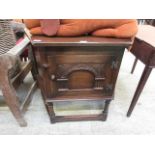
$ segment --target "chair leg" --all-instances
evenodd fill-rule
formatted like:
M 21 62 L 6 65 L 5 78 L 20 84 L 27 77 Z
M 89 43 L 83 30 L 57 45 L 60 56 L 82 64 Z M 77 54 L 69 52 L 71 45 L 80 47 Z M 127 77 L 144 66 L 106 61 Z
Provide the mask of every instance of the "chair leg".
M 35 59 L 33 51 L 33 47 L 31 46 L 29 46 L 29 51 L 28 56 L 32 63 L 32 66 L 31 73 L 34 80 L 34 81 L 37 80 L 37 75 L 38 73 Z
M 4 96 L 4 98 L 6 102 L 6 103 L 10 109 L 12 113 L 21 127 L 23 127 L 27 126 L 27 123 L 24 118 L 20 109 L 20 106 L 18 98 L 14 89 L 12 85 L 10 84 L 9 79 L 5 79 L 4 81 L 3 79 L 2 88 L 2 92 Z
M 137 64 L 138 60 L 136 57 L 131 71 L 131 73 L 132 75 L 134 71 Z

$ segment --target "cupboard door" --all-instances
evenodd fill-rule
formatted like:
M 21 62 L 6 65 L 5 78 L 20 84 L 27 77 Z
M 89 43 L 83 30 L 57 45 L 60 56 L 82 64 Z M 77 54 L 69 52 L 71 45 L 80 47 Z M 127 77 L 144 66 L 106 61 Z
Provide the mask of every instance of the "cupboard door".
M 52 82 L 56 82 L 59 91 L 76 90 L 80 89 L 91 90 L 89 89 L 98 90 L 106 90 L 110 88 L 112 84 L 113 80 L 113 68 L 116 67 L 115 60 L 116 62 L 116 56 L 114 55 L 106 55 L 102 54 L 94 55 L 68 55 L 59 54 L 55 55 L 48 55 L 47 62 L 48 60 L 49 67 L 48 72 L 50 79 L 51 77 Z

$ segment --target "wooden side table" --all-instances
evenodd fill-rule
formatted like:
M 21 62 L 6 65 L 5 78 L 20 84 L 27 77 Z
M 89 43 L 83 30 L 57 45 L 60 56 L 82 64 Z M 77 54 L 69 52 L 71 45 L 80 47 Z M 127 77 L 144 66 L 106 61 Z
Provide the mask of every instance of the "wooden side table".
M 100 120 L 105 121 L 107 117 L 109 104 L 114 97 L 114 93 L 115 85 L 125 48 L 131 45 L 132 43 L 131 39 L 119 39 L 113 38 L 93 37 L 89 36 L 83 37 L 51 37 L 35 36 L 31 38 L 33 46 L 39 74 L 38 75 L 38 80 L 44 100 L 47 109 L 52 123 L 64 121 Z M 79 100 L 101 100 L 105 101 L 105 106 L 102 113 L 93 115 L 81 115 L 61 116 L 57 116 L 54 111 L 53 106 L 53 102 L 61 102 L 63 105 L 63 101 L 77 101 Z
M 139 29 L 138 34 L 137 34 L 132 47 L 131 50 L 132 54 L 136 57 L 132 71 L 133 72 L 138 59 L 139 60 L 142 61 L 145 65 L 145 67 L 142 75 L 138 85 L 135 93 L 128 111 L 127 114 L 128 118 L 130 116 L 136 104 L 143 89 L 152 70 L 155 66 L 155 27 L 148 25 L 139 25 Z

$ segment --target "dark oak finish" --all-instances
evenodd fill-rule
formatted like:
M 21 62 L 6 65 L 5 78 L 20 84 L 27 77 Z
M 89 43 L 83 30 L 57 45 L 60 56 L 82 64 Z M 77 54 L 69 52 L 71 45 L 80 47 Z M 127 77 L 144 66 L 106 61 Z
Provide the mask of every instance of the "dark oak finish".
M 64 121 L 99 120 L 106 120 L 108 112 L 108 108 L 111 100 L 113 99 L 116 80 L 117 78 L 121 62 L 125 47 L 127 47 L 133 43 L 130 39 L 101 38 L 103 37 L 70 37 L 66 38 L 60 37 L 50 37 L 36 36 L 32 38 L 32 42 L 34 49 L 38 70 L 39 73 L 38 78 L 39 83 L 45 103 L 47 109 L 52 123 Z M 96 115 L 89 115 L 67 116 L 56 116 L 53 107 L 53 102 L 59 102 L 64 103 L 60 101 L 76 101 L 79 100 L 101 100 L 105 101 L 105 107 L 102 114 Z
M 138 33 L 134 41 L 133 45 L 131 49 L 132 54 L 135 55 L 137 61 L 138 60 L 139 60 L 145 64 L 145 67 L 142 75 L 137 88 L 136 90 L 133 98 L 128 111 L 127 114 L 128 117 L 131 116 L 133 110 L 143 89 L 152 70 L 155 66 L 155 27 L 148 25 L 141 25 L 140 24 Z M 136 60 L 134 65 L 135 67 L 136 62 Z

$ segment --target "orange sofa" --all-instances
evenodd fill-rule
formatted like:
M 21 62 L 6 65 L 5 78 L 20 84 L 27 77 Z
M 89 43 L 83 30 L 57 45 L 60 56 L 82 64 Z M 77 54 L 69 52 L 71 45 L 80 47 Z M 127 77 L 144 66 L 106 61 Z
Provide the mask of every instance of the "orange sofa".
M 134 37 L 138 30 L 137 21 L 138 20 L 130 19 L 24 19 L 23 21 L 29 30 L 32 35 L 38 35 L 57 36 L 78 36 L 85 35 L 89 34 L 93 36 L 111 37 L 122 38 L 129 38 Z

